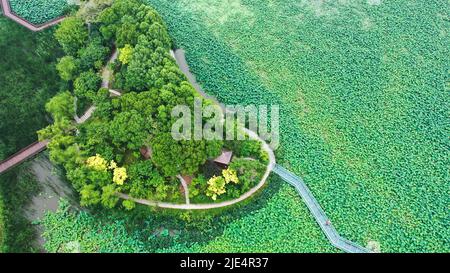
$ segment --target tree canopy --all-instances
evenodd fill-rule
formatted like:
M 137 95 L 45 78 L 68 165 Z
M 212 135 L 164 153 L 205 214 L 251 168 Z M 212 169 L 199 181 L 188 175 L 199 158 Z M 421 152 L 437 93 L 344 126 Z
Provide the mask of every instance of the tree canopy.
M 88 37 L 88 30 L 84 23 L 80 18 L 74 17 L 69 17 L 62 21 L 55 33 L 55 36 L 63 48 L 66 53 L 71 55 L 75 55 L 79 49 L 83 47 L 87 43 Z
M 171 129 L 177 118 L 172 116 L 172 109 L 180 104 L 193 110 L 196 98 L 206 105 L 213 103 L 200 97 L 180 70 L 169 52 L 172 42 L 165 25 L 156 11 L 136 0 L 129 1 L 117 0 L 109 7 L 99 13 L 97 19 L 98 23 L 91 25 L 91 36 L 89 40 L 85 33 L 86 27 L 80 17 L 69 18 L 68 22 L 59 27 L 55 35 L 68 54 L 60 62 L 58 70 L 64 79 L 73 81 L 71 93 L 65 92 L 61 93 L 49 102 L 47 109 L 55 118 L 55 123 L 40 132 L 41 138 L 51 138 L 50 155 L 53 160 L 65 166 L 69 180 L 80 193 L 83 206 L 101 204 L 107 207 L 114 207 L 118 201 L 114 192 L 125 192 L 134 197 L 179 202 L 181 197 L 177 175 L 197 175 L 207 160 L 219 156 L 224 146 L 224 142 L 220 140 L 175 140 L 171 134 Z M 119 61 L 112 64 L 113 73 L 112 84 L 115 89 L 121 90 L 122 96 L 111 98 L 107 89 L 101 87 L 100 71 L 108 53 L 113 46 L 119 49 Z M 69 117 L 73 114 L 73 96 L 86 99 L 95 104 L 97 109 L 89 121 L 75 126 Z M 227 182 L 234 181 L 235 172 L 231 172 L 224 178 Z M 149 151 L 150 158 L 141 155 L 141 149 Z M 103 162 L 100 169 L 91 166 L 95 163 Z M 128 202 L 123 205 L 129 209 L 134 206 Z

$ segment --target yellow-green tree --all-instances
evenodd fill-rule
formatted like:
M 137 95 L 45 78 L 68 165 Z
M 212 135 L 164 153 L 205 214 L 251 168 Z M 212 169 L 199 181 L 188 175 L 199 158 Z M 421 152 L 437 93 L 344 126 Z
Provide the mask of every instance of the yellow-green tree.
M 133 48 L 130 44 L 126 44 L 123 48 L 119 49 L 119 59 L 122 64 L 128 64 L 131 59 L 133 52 Z
M 239 178 L 238 178 L 236 170 L 233 169 L 229 167 L 229 168 L 226 169 L 222 171 L 222 174 L 225 180 L 226 184 L 230 183 L 238 184 L 239 182 Z
M 226 192 L 225 187 L 226 183 L 224 178 L 221 176 L 213 176 L 213 177 L 209 179 L 207 183 L 208 185 L 206 192 L 206 195 L 210 197 L 214 200 L 216 200 L 218 196 L 223 194 Z
M 107 161 L 98 154 L 97 154 L 94 156 L 89 157 L 86 161 L 86 165 L 92 169 L 93 169 L 97 171 L 106 171 L 108 166 Z
M 124 167 L 118 167 L 114 169 L 114 171 L 113 182 L 117 184 L 118 185 L 123 185 L 125 180 L 129 177 L 127 175 L 126 168 Z

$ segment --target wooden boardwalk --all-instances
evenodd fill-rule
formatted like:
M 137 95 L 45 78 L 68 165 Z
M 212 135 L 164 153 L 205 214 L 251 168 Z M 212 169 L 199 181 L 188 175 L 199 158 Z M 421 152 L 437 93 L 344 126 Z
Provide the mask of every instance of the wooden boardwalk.
M 12 20 L 34 32 L 40 31 L 44 29 L 52 26 L 57 24 L 62 21 L 65 17 L 66 16 L 61 16 L 43 24 L 37 25 L 30 22 L 22 18 L 16 14 L 11 10 L 9 0 L 0 0 L 1 5 L 3 13 L 4 16 Z
M 250 137 L 260 140 L 263 144 L 263 148 L 269 153 L 269 163 L 263 178 L 258 185 L 240 197 L 236 199 L 220 203 L 206 204 L 190 204 L 188 189 L 182 178 L 180 180 L 185 188 L 186 204 L 177 204 L 160 202 L 133 198 L 125 194 L 119 193 L 118 196 L 124 199 L 128 199 L 145 205 L 176 209 L 185 209 L 189 210 L 219 208 L 235 204 L 249 197 L 261 188 L 272 171 L 280 176 L 286 182 L 293 186 L 299 194 L 316 220 L 322 230 L 332 245 L 345 252 L 352 253 L 372 253 L 369 249 L 363 247 L 340 236 L 323 210 L 307 186 L 302 179 L 276 163 L 274 153 L 267 144 L 255 133 L 249 130 L 245 130 Z M 47 147 L 48 141 L 36 142 L 23 149 L 9 158 L 0 162 L 0 174 L 42 151 Z M 81 118 L 75 117 L 76 123 L 82 123 L 88 119 L 95 110 L 95 106 L 91 106 Z M 111 73 L 105 69 L 102 74 L 103 78 L 102 87 L 108 88 Z M 117 57 L 117 53 L 115 50 L 112 56 L 108 63 L 113 62 Z M 120 92 L 113 90 L 109 90 L 111 95 L 116 95 L 121 96 Z M 190 73 L 188 69 L 184 69 L 184 73 Z M 181 57 L 174 54 L 177 58 Z M 191 82 L 192 84 L 192 79 L 188 77 Z M 3 2 L 7 0 L 0 0 Z
M 43 141 L 41 142 L 35 142 L 24 148 L 10 157 L 0 162 L 0 174 L 6 171 L 47 148 L 48 141 Z M 4 16 L 12 20 L 34 32 L 40 31 L 44 29 L 52 26 L 57 24 L 63 20 L 64 16 L 55 19 L 50 21 L 43 24 L 37 25 L 30 22 L 24 19 L 17 15 L 11 10 L 9 0 L 0 0 L 0 5 Z
M 39 153 L 47 148 L 48 141 L 43 141 L 41 142 L 36 142 L 24 148 L 15 154 L 8 158 L 2 161 L 0 161 L 0 173 L 2 173 L 15 166 L 19 164 L 25 160 Z
M 307 186 L 301 178 L 295 175 L 281 166 L 277 164 L 273 170 L 277 174 L 285 181 L 294 187 L 299 194 L 310 211 L 313 215 L 320 227 L 332 245 L 341 250 L 345 252 L 352 253 L 370 253 L 371 251 L 363 247 L 340 236 L 323 210 Z

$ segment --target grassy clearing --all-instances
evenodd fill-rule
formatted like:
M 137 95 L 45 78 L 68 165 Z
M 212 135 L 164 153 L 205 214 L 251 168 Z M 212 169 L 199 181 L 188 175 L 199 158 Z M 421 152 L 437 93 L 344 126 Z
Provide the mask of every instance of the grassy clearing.
M 281 104 L 281 149 L 277 151 L 278 161 L 303 177 L 341 234 L 363 245 L 372 240 L 379 241 L 384 252 L 450 252 L 448 202 L 448 120 L 446 113 L 448 108 L 449 20 L 444 11 L 450 9 L 448 1 L 255 1 L 235 0 L 224 3 L 209 0 L 168 2 L 159 0 L 148 0 L 163 15 L 178 46 L 186 49 L 188 61 L 194 73 L 208 92 L 217 96 L 220 101 L 230 103 Z

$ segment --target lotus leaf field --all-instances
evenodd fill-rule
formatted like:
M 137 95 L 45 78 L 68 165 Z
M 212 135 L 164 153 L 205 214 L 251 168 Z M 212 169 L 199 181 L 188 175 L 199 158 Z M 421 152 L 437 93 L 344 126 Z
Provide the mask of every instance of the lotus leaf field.
M 272 178 L 269 184 L 260 195 L 253 198 L 246 204 L 225 210 L 201 213 L 152 211 L 150 214 L 147 207 L 140 206 L 134 211 L 125 215 L 111 215 L 111 211 L 99 212 L 94 215 L 86 212 L 77 213 L 71 210 L 67 202 L 62 202 L 59 212 L 47 214 L 42 223 L 47 231 L 44 235 L 46 242 L 45 249 L 50 252 L 71 252 L 67 245 L 77 244 L 79 252 L 238 252 L 337 252 L 328 242 L 301 201 L 293 189 L 279 186 L 283 183 L 276 178 Z
M 191 70 L 206 92 L 227 104 L 280 105 L 280 147 L 276 151 L 277 162 L 303 178 L 341 236 L 363 246 L 379 243 L 382 252 L 450 252 L 450 175 L 449 102 L 450 40 L 450 2 L 445 0 L 355 0 L 351 1 L 287 0 L 176 0 L 142 0 L 157 10 L 166 23 L 175 47 L 184 49 Z M 230 208 L 207 211 L 177 211 L 148 208 L 138 204 L 132 212 L 100 209 L 77 212 L 64 200 L 56 213 L 48 213 L 41 223 L 44 228 L 45 249 L 50 252 L 338 252 L 329 243 L 305 205 L 293 188 L 272 173 L 266 186 L 254 197 Z M 40 24 L 64 14 L 69 6 L 65 0 L 10 0 L 12 10 L 30 22 Z M 0 243 L 5 235 L 0 216 Z
M 69 6 L 68 5 L 67 0 L 9 0 L 11 8 L 11 10 L 19 16 L 32 23 L 37 25 L 42 24 L 46 22 L 56 18 L 62 16 Z
M 231 104 L 280 104 L 281 147 L 277 152 L 278 162 L 303 177 L 341 235 L 362 245 L 372 241 L 380 242 L 382 252 L 450 252 L 449 205 L 448 100 L 449 36 L 448 1 L 428 0 L 406 1 L 361 0 L 357 1 L 308 1 L 286 0 L 279 1 L 245 0 L 216 1 L 208 0 L 188 1 L 146 0 L 161 13 L 177 46 L 185 49 L 191 69 L 206 90 L 223 102 Z M 259 216 L 275 223 L 278 211 L 268 207 L 259 211 Z M 223 236 L 211 242 L 209 249 L 224 250 L 219 246 L 232 237 L 225 231 Z M 303 229 L 280 229 L 276 236 L 281 239 L 283 232 L 290 233 L 296 239 Z M 287 245 L 285 241 L 274 239 L 275 250 Z M 245 225 L 235 224 L 234 229 L 245 229 Z M 299 216 L 290 211 L 292 219 Z

